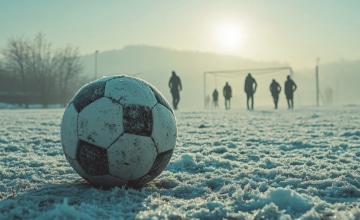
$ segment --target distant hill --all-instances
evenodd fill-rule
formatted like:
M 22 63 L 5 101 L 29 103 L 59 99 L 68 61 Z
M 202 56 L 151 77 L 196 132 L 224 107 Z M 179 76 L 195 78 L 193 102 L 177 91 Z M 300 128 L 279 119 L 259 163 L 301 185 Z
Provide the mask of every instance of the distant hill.
M 204 93 L 203 80 L 203 72 L 211 70 L 222 70 L 287 66 L 285 63 L 267 62 L 259 62 L 239 57 L 193 51 L 181 51 L 158 47 L 143 45 L 135 45 L 131 46 L 127 46 L 119 50 L 100 51 L 97 57 L 97 77 L 121 74 L 135 75 L 149 82 L 159 89 L 168 101 L 171 102 L 171 96 L 167 84 L 173 69 L 180 76 L 183 84 L 183 89 L 179 106 L 180 109 L 185 108 L 203 107 Z M 343 62 L 320 65 L 320 88 L 324 97 L 325 88 L 332 88 L 334 93 L 333 98 L 334 104 L 355 104 L 360 103 L 360 90 L 358 85 L 360 81 L 360 61 L 354 62 Z M 294 76 L 299 88 L 295 101 L 300 105 L 315 105 L 315 67 L 312 69 L 294 70 Z M 244 107 L 245 102 L 242 88 L 245 75 L 234 77 L 208 77 L 207 83 L 208 87 L 207 94 L 210 94 L 214 87 L 221 91 L 225 81 L 229 81 L 233 88 L 234 97 L 233 102 L 235 106 Z M 272 78 L 276 78 L 282 85 L 288 72 L 283 72 L 278 74 L 269 74 L 269 76 L 260 76 L 254 75 L 258 81 L 259 89 L 255 97 L 258 105 L 273 105 L 268 91 L 268 87 Z M 90 76 L 94 76 L 95 72 L 95 54 L 90 54 L 82 57 L 84 65 L 84 72 Z M 280 105 L 285 105 L 284 97 L 280 97 Z M 220 98 L 220 104 L 222 108 L 222 101 Z

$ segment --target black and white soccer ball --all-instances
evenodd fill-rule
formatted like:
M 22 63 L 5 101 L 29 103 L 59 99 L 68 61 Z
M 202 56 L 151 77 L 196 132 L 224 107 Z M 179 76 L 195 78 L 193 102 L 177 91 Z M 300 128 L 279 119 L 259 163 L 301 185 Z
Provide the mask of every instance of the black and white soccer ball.
M 169 104 L 157 89 L 145 81 L 129 76 L 111 76 L 96 80 L 82 87 L 69 103 L 64 112 L 61 125 L 61 142 L 66 158 L 75 171 L 82 177 L 94 185 L 106 187 L 122 186 L 124 185 L 138 187 L 154 179 L 165 169 L 171 158 L 176 144 L 177 130 L 174 113 Z

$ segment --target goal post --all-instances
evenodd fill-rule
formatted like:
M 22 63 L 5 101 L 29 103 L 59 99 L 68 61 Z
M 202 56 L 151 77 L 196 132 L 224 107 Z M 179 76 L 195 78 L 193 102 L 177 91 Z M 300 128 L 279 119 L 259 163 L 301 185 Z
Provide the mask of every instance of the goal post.
M 287 66 L 282 66 L 284 67 L 278 67 L 258 68 L 249 68 L 241 69 L 227 70 L 207 71 L 203 72 L 203 82 L 204 88 L 203 92 L 204 98 L 204 106 L 206 109 L 206 102 L 207 80 L 207 76 L 213 75 L 214 76 L 226 76 L 239 75 L 244 74 L 251 73 L 254 75 L 265 74 L 269 74 L 281 71 L 288 71 L 288 73 L 292 78 L 293 74 L 293 70 L 291 67 Z

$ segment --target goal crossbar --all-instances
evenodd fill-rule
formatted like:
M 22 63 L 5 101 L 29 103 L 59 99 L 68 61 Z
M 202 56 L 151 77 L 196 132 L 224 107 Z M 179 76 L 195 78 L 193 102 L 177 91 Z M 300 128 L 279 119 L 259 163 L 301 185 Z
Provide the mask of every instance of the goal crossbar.
M 283 70 L 289 70 L 289 74 L 292 78 L 293 74 L 293 71 L 291 67 L 286 66 L 282 67 L 277 67 L 259 68 L 248 68 L 244 69 L 226 70 L 209 71 L 205 71 L 203 74 L 204 95 L 204 103 L 206 99 L 206 76 L 208 75 L 225 74 L 237 74 L 247 72 L 257 72 L 258 74 L 262 72 L 262 73 L 266 73 L 271 72 Z

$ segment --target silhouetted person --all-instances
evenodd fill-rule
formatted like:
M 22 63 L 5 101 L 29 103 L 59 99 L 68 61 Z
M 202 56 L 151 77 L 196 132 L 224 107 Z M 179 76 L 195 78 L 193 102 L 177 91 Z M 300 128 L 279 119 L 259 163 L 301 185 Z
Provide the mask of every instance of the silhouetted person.
M 227 81 L 223 89 L 223 95 L 225 99 L 225 109 L 230 109 L 230 100 L 232 96 L 232 91 L 231 87 L 228 83 Z
M 285 82 L 284 88 L 287 101 L 289 110 L 290 109 L 293 109 L 294 104 L 293 101 L 293 94 L 296 89 L 297 89 L 297 85 L 295 83 L 290 77 L 288 74 L 287 79 Z
M 176 75 L 175 71 L 172 71 L 172 75 L 170 79 L 168 84 L 172 95 L 173 101 L 173 106 L 176 111 L 177 109 L 177 107 L 180 100 L 180 91 L 182 90 L 182 86 L 181 82 L 180 77 Z
M 281 87 L 279 83 L 274 79 L 273 79 L 271 84 L 270 85 L 270 91 L 273 98 L 274 103 L 275 107 L 276 110 L 278 107 L 279 94 L 281 91 Z
M 251 101 L 251 109 L 253 109 L 254 103 L 254 94 L 256 90 L 257 86 L 256 80 L 251 76 L 251 72 L 250 74 L 249 72 L 245 80 L 244 90 L 247 95 L 247 109 L 250 109 L 249 102 L 250 99 Z
M 212 94 L 213 102 L 213 106 L 214 108 L 218 108 L 218 94 L 219 96 L 217 89 L 215 88 Z

